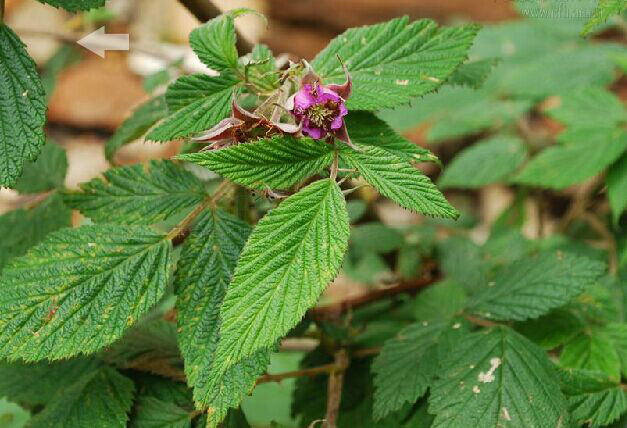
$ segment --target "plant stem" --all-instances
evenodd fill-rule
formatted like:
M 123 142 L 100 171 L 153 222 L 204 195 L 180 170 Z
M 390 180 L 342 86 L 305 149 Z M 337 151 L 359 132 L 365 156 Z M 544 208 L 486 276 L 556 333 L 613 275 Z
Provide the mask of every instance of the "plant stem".
M 211 0 L 180 0 L 180 3 L 186 7 L 202 24 L 223 13 Z M 252 51 L 253 45 L 238 32 L 237 35 L 237 46 L 239 54 L 243 55 Z
M 321 375 L 330 374 L 340 369 L 340 367 L 335 363 L 334 363 L 324 365 L 311 368 L 292 371 L 276 374 L 267 374 L 258 378 L 256 383 L 257 385 L 272 382 L 280 382 L 285 379 L 291 378 L 308 377 L 313 377 Z
M 337 428 L 337 419 L 339 412 L 341 401 L 344 377 L 344 373 L 349 363 L 348 355 L 345 349 L 339 349 L 334 355 L 336 370 L 332 371 L 329 376 L 327 394 L 327 403 L 326 418 L 325 428 Z
M 185 232 L 190 225 L 196 218 L 199 215 L 212 203 L 212 199 L 207 199 L 201 203 L 194 208 L 181 222 L 170 231 L 166 237 L 169 240 L 173 240 Z
M 333 181 L 336 181 L 338 172 L 339 161 L 339 157 L 337 149 L 334 153 L 334 158 L 333 163 L 330 170 L 330 176 Z

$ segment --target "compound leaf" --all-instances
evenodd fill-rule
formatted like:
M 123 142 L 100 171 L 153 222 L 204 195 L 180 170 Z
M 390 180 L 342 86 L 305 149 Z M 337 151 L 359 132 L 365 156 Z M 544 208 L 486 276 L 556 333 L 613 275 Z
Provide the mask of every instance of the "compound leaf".
M 192 414 L 175 403 L 164 401 L 154 397 L 146 396 L 140 396 L 137 400 L 129 426 L 132 428 L 191 428 Z
M 176 273 L 174 285 L 178 296 L 177 305 L 178 314 L 179 342 L 185 363 L 185 370 L 188 382 L 194 389 L 194 399 L 200 409 L 210 409 L 210 421 L 216 425 L 226 416 L 228 409 L 239 405 L 244 395 L 253 387 L 258 376 L 263 373 L 269 361 L 268 351 L 262 350 L 225 370 L 219 365 L 214 363 L 215 351 L 219 341 L 219 318 L 221 305 L 241 251 L 245 244 L 250 232 L 250 226 L 220 210 L 204 212 L 185 242 Z
M 552 309 L 566 304 L 574 297 L 584 292 L 587 287 L 593 284 L 606 271 L 606 265 L 602 262 L 561 252 L 551 252 L 547 251 L 515 262 L 498 273 L 493 282 L 489 284 L 468 304 L 467 308 L 476 314 L 490 319 L 523 321 L 529 319 L 536 318 L 547 313 Z
M 353 168 L 357 169 L 367 182 L 373 186 L 382 194 L 403 207 L 412 211 L 432 216 L 451 218 L 457 218 L 459 214 L 446 200 L 430 179 L 418 170 L 409 162 L 387 152 L 381 148 L 372 146 L 361 146 L 360 151 L 352 150 L 343 150 L 340 155 L 343 160 Z
M 123 224 L 153 224 L 166 219 L 201 202 L 206 196 L 203 183 L 192 174 L 170 161 L 152 161 L 147 169 L 141 164 L 111 169 L 104 173 L 104 179 L 97 178 L 81 185 L 81 192 L 68 192 L 64 194 L 64 200 L 68 206 L 78 210 L 98 224 L 112 222 Z
M 221 120 L 227 117 L 231 110 L 231 103 L 234 92 L 239 81 L 233 74 L 224 73 L 216 77 L 200 74 L 181 77 L 168 87 L 166 94 L 166 99 L 169 115 L 159 124 L 154 127 L 145 138 L 148 140 L 162 142 L 187 137 L 211 128 Z
M 123 332 L 159 301 L 165 290 L 170 267 L 171 243 L 149 228 L 100 225 L 62 230 L 51 234 L 41 243 L 30 250 L 25 256 L 15 259 L 5 267 L 0 278 L 0 357 L 13 360 L 20 358 L 29 361 L 45 359 L 53 360 L 94 352 L 120 338 Z
M 222 323 L 221 336 L 216 357 L 225 368 L 263 349 L 267 349 L 299 322 L 307 310 L 314 305 L 322 292 L 338 273 L 348 244 L 349 226 L 345 200 L 338 185 L 330 179 L 323 179 L 309 185 L 285 200 L 275 209 L 271 211 L 258 223 L 244 249 L 227 292 L 221 312 Z
M 494 428 L 538 428 L 570 426 L 568 408 L 558 382 L 556 370 L 544 352 L 530 341 L 509 328 L 500 327 L 464 336 L 442 361 L 439 377 L 433 384 L 429 401 L 429 412 L 436 415 L 432 428 L 464 428 L 471 427 Z
M 410 23 L 408 17 L 402 17 L 380 24 L 350 29 L 333 40 L 312 62 L 313 68 L 328 82 L 340 83 L 345 79 L 341 61 L 345 63 L 351 74 L 353 82 L 353 93 L 348 102 L 349 109 L 358 110 L 376 110 L 405 104 L 415 97 L 423 95 L 440 87 L 463 61 L 467 58 L 467 54 L 479 29 L 475 24 L 453 28 L 439 28 L 435 22 L 430 20 L 421 20 Z
M 586 330 L 577 336 L 571 341 L 565 345 L 560 356 L 560 365 L 565 368 L 581 369 L 599 371 L 604 373 L 616 382 L 620 380 L 621 365 L 620 358 L 612 340 L 606 332 L 599 328 L 592 328 Z
M 319 172 L 333 162 L 333 151 L 328 144 L 308 138 L 299 139 L 287 136 L 281 136 L 250 143 L 237 145 L 232 147 L 189 154 L 180 155 L 176 158 L 198 164 L 235 182 L 250 187 L 260 189 L 272 188 L 285 189 Z
M 38 76 L 35 63 L 26 51 L 25 46 L 15 33 L 8 27 L 0 23 L 0 92 L 2 99 L 0 106 L 0 186 L 5 187 L 12 187 L 22 172 L 24 163 L 29 160 L 35 160 L 45 142 L 44 127 L 46 116 L 45 92 Z

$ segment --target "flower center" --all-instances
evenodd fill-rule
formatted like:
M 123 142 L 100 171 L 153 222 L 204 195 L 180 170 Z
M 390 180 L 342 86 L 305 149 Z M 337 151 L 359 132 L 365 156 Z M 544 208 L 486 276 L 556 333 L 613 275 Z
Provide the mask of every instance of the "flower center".
M 316 126 L 325 129 L 329 129 L 331 124 L 335 118 L 339 115 L 340 111 L 339 107 L 339 103 L 332 101 L 328 101 L 323 104 L 317 104 L 313 105 L 307 109 L 307 116 L 311 122 Z

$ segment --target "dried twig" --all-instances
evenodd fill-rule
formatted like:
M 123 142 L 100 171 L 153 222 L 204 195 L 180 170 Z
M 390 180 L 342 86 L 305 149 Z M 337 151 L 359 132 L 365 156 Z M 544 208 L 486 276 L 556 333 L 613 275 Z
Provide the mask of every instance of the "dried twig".
M 327 400 L 326 418 L 325 428 L 336 428 L 337 424 L 337 418 L 339 413 L 344 377 L 344 373 L 349 363 L 349 359 L 346 350 L 340 348 L 334 355 L 335 365 L 336 369 L 331 372 L 329 376 L 327 394 Z

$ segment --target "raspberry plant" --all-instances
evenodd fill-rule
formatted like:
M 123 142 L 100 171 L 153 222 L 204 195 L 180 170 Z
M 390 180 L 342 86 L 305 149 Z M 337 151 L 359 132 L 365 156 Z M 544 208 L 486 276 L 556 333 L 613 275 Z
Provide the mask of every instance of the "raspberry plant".
M 249 53 L 237 52 L 236 18 L 251 11 L 242 9 L 220 15 L 191 32 L 190 45 L 200 60 L 217 73 L 180 76 L 166 90 L 138 107 L 105 145 L 106 158 L 115 166 L 117 150 L 139 137 L 152 142 L 186 141 L 179 155 L 144 165 L 116 166 L 74 191 L 63 188 L 68 163 L 63 150 L 44 139 L 45 95 L 34 65 L 11 28 L 0 26 L 2 185 L 39 196 L 34 206 L 1 216 L 0 294 L 0 393 L 32 410 L 31 427 L 248 427 L 241 401 L 260 384 L 298 376 L 292 399 L 292 414 L 304 426 L 350 427 L 517 428 L 612 426 L 626 412 L 627 340 L 624 249 L 597 250 L 569 237 L 528 240 L 518 231 L 515 206 L 503 214 L 482 246 L 457 232 L 442 240 L 435 232 L 437 224 L 447 227 L 461 215 L 416 164 L 440 162 L 434 154 L 399 135 L 399 121 L 430 120 L 432 141 L 490 131 L 495 134 L 461 152 L 440 177 L 441 187 L 476 188 L 504 180 L 518 185 L 523 203 L 527 185 L 559 190 L 605 171 L 613 223 L 618 228 L 625 211 L 626 113 L 624 103 L 605 88 L 615 77 L 615 63 L 597 63 L 580 78 L 586 88 L 562 94 L 561 103 L 545 113 L 566 126 L 558 145 L 543 149 L 529 161 L 526 141 L 510 126 L 555 88 L 516 81 L 520 68 L 533 75 L 547 63 L 545 58 L 500 58 L 498 39 L 513 34 L 514 51 L 540 30 L 558 56 L 573 47 L 571 29 L 545 29 L 531 19 L 480 31 L 477 25 L 442 27 L 430 20 L 398 19 L 345 31 L 311 61 L 294 61 L 280 68 L 268 46 L 258 45 Z M 352 196 L 367 186 L 401 207 L 432 219 L 401 231 L 362 220 L 364 204 Z M 339 304 L 318 303 L 323 292 L 342 270 L 365 283 L 386 270 L 392 253 L 396 264 L 394 286 Z M 267 374 L 272 356 L 301 336 L 315 337 L 318 346 L 306 354 L 298 371 Z M 621 53 L 614 44 L 577 39 L 575 53 L 584 62 L 599 55 Z M 602 1 L 583 30 L 586 34 L 626 7 L 624 1 Z M 104 5 L 104 1 L 47 1 L 74 12 Z M 78 228 L 70 228 L 71 208 L 91 220 Z

